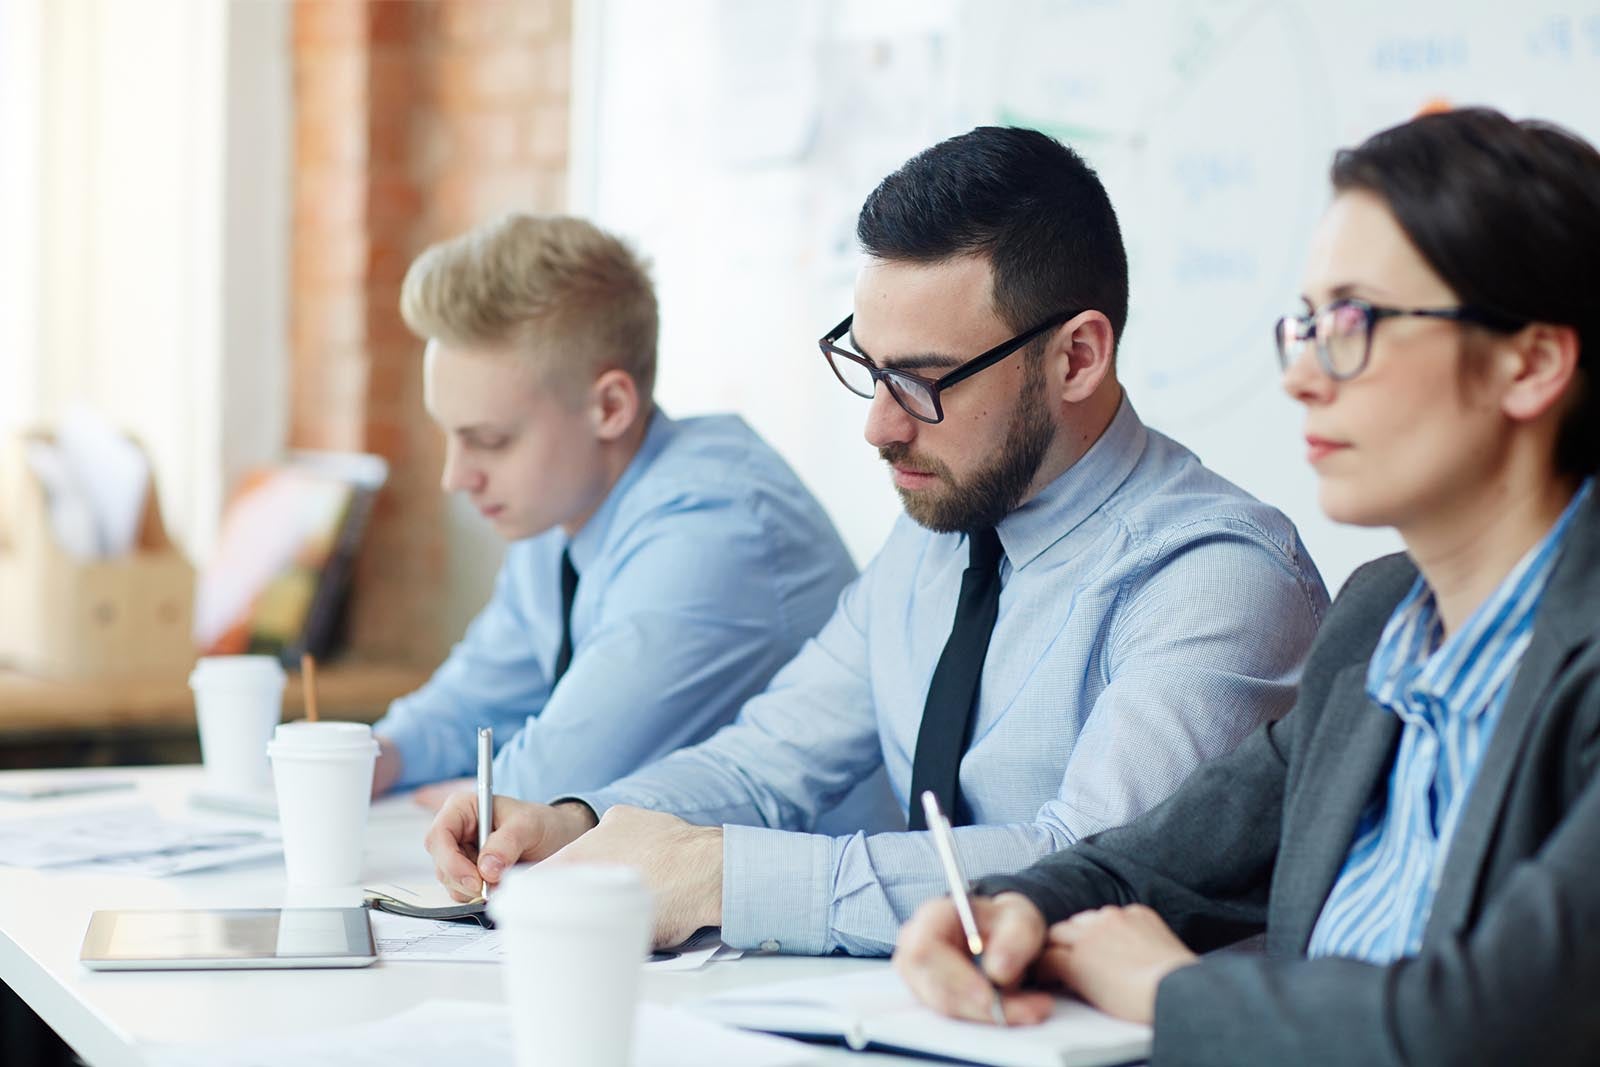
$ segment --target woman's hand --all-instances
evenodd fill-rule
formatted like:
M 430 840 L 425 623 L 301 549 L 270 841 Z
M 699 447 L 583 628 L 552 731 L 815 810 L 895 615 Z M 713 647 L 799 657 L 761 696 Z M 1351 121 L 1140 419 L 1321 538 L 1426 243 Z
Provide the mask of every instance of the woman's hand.
M 1142 905 L 1113 906 L 1082 912 L 1052 926 L 1036 973 L 1041 981 L 1058 983 L 1101 1011 L 1126 1020 L 1148 1024 L 1153 1021 L 1157 987 L 1166 975 L 1199 959 L 1176 936 L 1154 910 Z

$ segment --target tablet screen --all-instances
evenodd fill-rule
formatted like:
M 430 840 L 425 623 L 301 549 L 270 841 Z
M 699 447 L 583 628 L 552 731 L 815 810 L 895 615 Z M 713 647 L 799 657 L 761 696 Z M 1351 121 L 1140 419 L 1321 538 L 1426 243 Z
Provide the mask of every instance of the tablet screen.
M 97 911 L 92 915 L 80 958 L 88 967 L 103 969 L 159 968 L 357 966 L 372 962 L 376 955 L 365 908 L 242 909 L 146 911 Z

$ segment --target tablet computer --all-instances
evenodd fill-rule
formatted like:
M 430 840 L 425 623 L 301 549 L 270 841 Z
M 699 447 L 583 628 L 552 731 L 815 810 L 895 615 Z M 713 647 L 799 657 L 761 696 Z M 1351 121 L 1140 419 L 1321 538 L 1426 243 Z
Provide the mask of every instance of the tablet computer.
M 377 955 L 365 907 L 340 908 L 135 910 L 96 911 L 92 914 L 79 957 L 87 968 L 102 970 L 229 969 L 359 967 L 374 963 Z

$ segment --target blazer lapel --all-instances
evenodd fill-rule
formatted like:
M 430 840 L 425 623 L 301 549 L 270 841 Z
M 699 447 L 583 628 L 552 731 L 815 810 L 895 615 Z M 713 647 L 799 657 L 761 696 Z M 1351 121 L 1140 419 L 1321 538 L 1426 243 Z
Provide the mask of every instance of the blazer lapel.
M 1371 701 L 1365 690 L 1366 662 L 1349 665 L 1335 676 L 1314 734 L 1305 742 L 1306 754 L 1290 809 L 1286 814 L 1275 877 L 1270 921 L 1275 953 L 1303 955 L 1326 898 L 1345 861 L 1361 815 L 1379 782 L 1388 775 L 1399 733 L 1399 719 Z
M 1512 780 L 1523 759 L 1523 751 L 1529 735 L 1549 703 L 1551 684 L 1568 658 L 1571 646 L 1565 642 L 1545 641 L 1530 644 L 1515 675 L 1510 693 L 1476 774 L 1450 843 L 1424 934 L 1424 945 L 1463 929 L 1479 892 L 1481 872 L 1488 856 Z
M 1576 515 L 1540 606 L 1533 636 L 1514 677 L 1506 701 L 1472 785 L 1449 848 L 1424 937 L 1424 945 L 1463 929 L 1479 894 L 1481 878 L 1514 775 L 1522 763 L 1529 736 L 1550 705 L 1557 677 L 1578 647 L 1594 638 L 1594 606 L 1600 595 L 1600 493 L 1598 486 Z

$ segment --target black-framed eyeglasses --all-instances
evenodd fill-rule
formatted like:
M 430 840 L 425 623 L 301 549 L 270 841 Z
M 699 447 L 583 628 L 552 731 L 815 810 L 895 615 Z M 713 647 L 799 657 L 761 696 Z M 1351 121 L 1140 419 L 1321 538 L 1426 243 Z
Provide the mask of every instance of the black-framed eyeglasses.
M 1378 323 L 1387 318 L 1418 317 L 1447 320 L 1483 326 L 1498 332 L 1513 332 L 1528 324 L 1509 315 L 1467 306 L 1436 308 L 1400 308 L 1380 306 L 1357 298 L 1342 298 L 1300 315 L 1284 315 L 1275 324 L 1275 343 L 1281 370 L 1286 370 L 1304 351 L 1307 344 L 1313 344 L 1319 364 L 1328 376 L 1337 381 L 1348 380 L 1360 374 L 1367 366 L 1374 332 Z
M 963 363 L 937 379 L 930 378 L 903 370 L 879 367 L 867 357 L 836 344 L 850 330 L 854 314 L 848 316 L 818 342 L 823 355 L 842 384 L 857 395 L 870 399 L 874 396 L 877 382 L 884 382 L 894 400 L 912 417 L 927 423 L 939 423 L 944 417 L 940 396 L 942 391 L 998 363 L 1044 332 L 1069 320 L 1082 312 L 1072 311 L 1054 315 L 1026 331 Z

